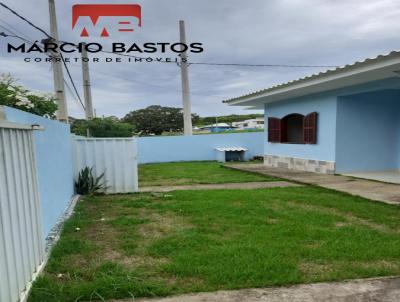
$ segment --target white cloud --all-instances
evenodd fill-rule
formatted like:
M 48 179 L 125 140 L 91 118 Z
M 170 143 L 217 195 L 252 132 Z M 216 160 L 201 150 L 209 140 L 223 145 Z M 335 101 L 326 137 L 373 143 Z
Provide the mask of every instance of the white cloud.
M 400 1 L 392 0 L 254 0 L 246 2 L 239 0 L 171 0 L 167 1 L 147 0 L 138 2 L 143 7 L 143 27 L 134 34 L 134 39 L 124 42 L 178 41 L 178 20 L 186 19 L 189 40 L 204 42 L 206 52 L 197 55 L 191 54 L 190 59 L 197 62 L 217 62 L 330 65 L 341 65 L 398 49 L 400 44 L 396 36 L 400 29 L 398 18 L 400 11 Z M 174 64 L 151 63 L 143 64 L 100 63 L 90 65 L 95 106 L 99 115 L 115 115 L 122 116 L 129 111 L 153 104 L 172 106 L 181 106 L 180 69 Z M 239 107 L 227 107 L 221 100 L 236 96 L 316 72 L 323 68 L 306 69 L 204 66 L 190 65 L 190 71 L 193 111 L 203 115 L 248 112 Z M 52 73 L 49 64 L 24 63 L 21 57 L 10 57 L 6 53 L 2 42 L 0 53 L 1 72 L 11 72 L 28 87 L 35 90 L 52 91 Z M 48 31 L 48 15 L 47 0 L 7 0 L 6 3 Z M 57 1 L 59 30 L 61 39 L 77 41 L 79 37 L 71 28 L 71 6 L 81 1 Z M 45 37 L 39 32 L 1 8 L 0 17 L 34 41 Z M 82 83 L 80 64 L 70 64 L 70 68 L 80 91 Z M 69 96 L 70 115 L 82 116 L 82 111 L 74 100 Z M 110 0 L 96 0 L 95 3 L 110 3 Z M 127 3 L 121 0 L 111 3 Z M 121 40 L 122 35 L 113 41 Z

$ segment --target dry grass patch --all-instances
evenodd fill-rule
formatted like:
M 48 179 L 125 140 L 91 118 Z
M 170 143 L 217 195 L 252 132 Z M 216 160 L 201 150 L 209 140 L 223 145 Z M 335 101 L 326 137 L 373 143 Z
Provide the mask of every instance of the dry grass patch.
M 150 209 L 140 209 L 139 213 L 140 217 L 142 217 L 148 220 L 148 223 L 142 224 L 138 227 L 138 232 L 143 239 L 143 242 L 145 245 L 164 236 L 167 236 L 178 230 L 183 230 L 188 229 L 192 227 L 192 225 L 185 221 L 183 217 L 177 215 L 172 212 L 162 213 L 162 214 Z
M 98 219 L 93 224 L 82 230 L 82 236 L 98 247 L 96 254 L 96 258 L 117 263 L 129 269 L 142 268 L 148 268 L 165 264 L 169 262 L 168 258 L 163 257 L 157 258 L 150 256 L 147 252 L 147 247 L 157 240 L 170 235 L 179 230 L 187 229 L 191 227 L 183 218 L 178 216 L 171 212 L 161 214 L 154 210 L 145 208 L 135 209 L 128 209 L 115 203 L 111 209 L 104 216 L 108 218 Z M 123 246 L 129 238 L 132 239 L 134 246 Z M 87 208 L 92 211 L 93 205 Z
M 311 213 L 317 213 L 315 212 L 331 215 L 337 216 L 337 217 L 345 220 L 345 222 L 340 221 L 335 223 L 335 228 L 341 228 L 349 226 L 354 226 L 359 225 L 368 227 L 376 231 L 389 234 L 400 234 L 400 230 L 394 230 L 390 228 L 386 225 L 380 224 L 358 217 L 351 213 L 340 211 L 336 209 L 326 207 L 300 203 L 291 202 L 286 203 L 292 208 L 301 209 L 307 211 Z
M 332 264 L 327 264 L 311 262 L 301 262 L 299 265 L 299 269 L 303 275 L 308 276 L 312 278 L 319 276 L 322 276 L 330 273 L 334 271 L 334 267 L 336 267 Z
M 300 271 L 305 277 L 307 280 L 312 281 L 317 280 L 323 276 L 336 276 L 345 271 L 345 269 L 352 271 L 379 271 L 383 270 L 390 271 L 399 271 L 400 267 L 400 262 L 396 260 L 391 261 L 385 260 L 379 260 L 377 261 L 333 261 L 329 263 L 323 262 L 301 261 L 298 267 Z

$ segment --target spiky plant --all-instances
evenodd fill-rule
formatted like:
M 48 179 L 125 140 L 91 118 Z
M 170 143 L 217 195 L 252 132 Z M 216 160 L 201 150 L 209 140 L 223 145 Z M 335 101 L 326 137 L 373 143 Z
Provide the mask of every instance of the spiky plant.
M 107 188 L 105 182 L 103 181 L 104 175 L 104 171 L 100 176 L 96 177 L 93 174 L 93 168 L 88 167 L 84 167 L 79 173 L 78 178 L 75 182 L 75 188 L 77 193 L 81 195 L 93 195 L 100 192 L 105 190 Z

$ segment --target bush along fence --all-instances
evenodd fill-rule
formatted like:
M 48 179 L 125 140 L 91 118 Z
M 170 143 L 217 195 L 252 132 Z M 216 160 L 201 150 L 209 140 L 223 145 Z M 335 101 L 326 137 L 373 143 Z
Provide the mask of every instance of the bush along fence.
M 221 134 L 184 137 L 116 138 L 87 138 L 71 135 L 69 125 L 4 106 L 0 106 L 0 301 L 25 301 L 31 283 L 46 263 L 47 256 L 52 243 L 57 240 L 63 223 L 72 212 L 78 198 L 74 186 L 80 174 L 78 188 L 80 192 L 93 192 L 99 190 L 105 193 L 126 193 L 138 191 L 138 163 L 186 161 L 217 160 L 217 148 L 241 147 L 246 149 L 246 159 L 263 154 L 263 144 L 262 133 Z

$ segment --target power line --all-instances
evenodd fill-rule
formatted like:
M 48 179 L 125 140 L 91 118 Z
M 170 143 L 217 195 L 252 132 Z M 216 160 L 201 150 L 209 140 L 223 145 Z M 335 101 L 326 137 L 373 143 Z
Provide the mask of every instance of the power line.
M 6 9 L 16 16 L 24 21 L 33 27 L 41 32 L 49 38 L 52 38 L 46 31 L 41 28 L 37 26 L 33 23 L 18 13 L 14 10 L 12 9 L 2 2 L 0 2 L 0 6 L 4 7 Z
M 0 27 L 11 33 L 12 33 L 12 35 L 8 34 L 4 33 L 6 32 L 2 32 L 1 31 L 0 36 L 5 37 L 11 37 L 20 39 L 30 44 L 32 44 L 34 43 L 30 41 L 20 36 L 19 36 L 12 32 L 8 29 L 5 27 L 1 25 L 0 26 Z
M 27 39 L 28 41 L 29 39 L 29 37 L 16 28 L 15 27 L 4 20 L 0 19 L 1 24 L 2 23 L 9 28 L 8 31 L 16 35 L 17 35 L 17 33 L 21 36 Z M 1 26 L 4 28 L 6 27 Z
M 112 77 L 120 79 L 125 81 L 130 82 L 136 83 L 140 85 L 168 90 L 170 91 L 170 88 L 164 86 L 143 82 L 139 81 L 129 78 L 129 79 L 119 76 L 115 76 L 113 75 Z M 71 87 L 67 86 L 71 95 L 73 96 L 75 100 L 81 104 L 83 109 L 85 109 L 85 108 L 81 99 L 78 93 L 73 91 Z M 193 96 L 194 95 L 205 97 L 210 97 L 214 95 L 209 95 L 203 94 L 196 92 L 192 92 Z M 111 76 L 107 73 L 103 72 L 97 70 L 96 73 L 98 73 L 107 76 Z M 5 35 L 5 36 L 18 38 L 22 39 L 24 38 L 18 37 L 20 36 Z M 183 91 L 179 89 L 175 90 L 180 93 Z M 34 44 L 34 43 L 30 41 L 26 41 L 29 42 L 27 43 Z M 76 92 L 76 88 L 74 84 L 73 83 L 74 89 Z M 76 64 L 70 63 L 71 65 L 75 65 Z M 67 70 L 67 73 L 69 73 L 69 70 Z M 63 82 L 67 83 L 65 80 Z M 0 32 L 0 36 L 2 35 Z M 65 68 L 68 69 L 68 67 Z
M 75 92 L 76 96 L 81 104 L 83 109 L 85 110 L 85 107 L 83 103 L 79 93 L 77 89 L 74 81 L 67 65 L 61 53 L 61 58 L 63 62 L 63 64 L 66 70 L 70 81 L 72 85 Z M 21 39 L 31 44 L 36 44 L 32 42 L 17 35 L 10 35 L 3 32 L 1 34 L 0 32 L 0 36 L 7 37 L 13 37 Z M 0 25 L 0 27 L 6 28 L 5 27 Z M 51 57 L 50 55 L 47 56 Z M 9 28 L 8 31 L 10 31 Z M 64 82 L 66 82 L 65 79 Z
M 155 88 L 159 88 L 165 90 L 171 91 L 172 90 L 168 87 L 150 83 L 135 80 L 131 78 L 126 78 L 119 75 L 111 75 L 108 73 L 97 70 L 96 69 L 95 74 L 100 74 L 105 76 L 114 78 L 122 80 L 131 83 L 135 83 L 141 85 Z M 221 97 L 224 95 L 211 95 L 203 94 L 196 92 L 192 92 L 191 94 L 204 97 Z M 173 91 L 175 91 L 179 93 L 183 93 L 181 89 L 177 89 Z M 70 64 L 78 67 L 79 65 L 78 64 L 70 63 Z
M 273 67 L 296 68 L 336 68 L 340 66 L 336 65 L 306 65 L 284 64 L 259 64 L 237 63 L 225 63 L 203 62 L 188 62 L 188 64 L 193 65 L 221 66 L 230 66 L 253 67 Z M 8 10 L 16 16 L 26 22 L 30 25 L 44 34 L 49 38 L 54 40 L 54 38 L 50 35 L 43 29 L 33 23 L 6 5 L 2 2 L 0 2 L 0 5 Z M 148 58 L 143 57 L 126 54 L 117 53 L 115 52 L 102 50 L 101 52 L 105 53 L 109 53 L 115 55 L 135 58 L 144 60 Z M 176 63 L 171 61 L 163 60 L 156 60 L 152 62 L 159 63 Z M 72 44 L 76 46 L 73 42 Z
M 200 65 L 221 66 L 234 66 L 255 67 L 278 67 L 299 68 L 336 68 L 340 66 L 334 65 L 300 65 L 280 64 L 256 64 L 236 63 L 222 63 L 202 62 L 189 62 L 190 65 Z
M 2 2 L 0 2 L 0 6 L 4 7 L 6 9 L 16 16 L 24 21 L 34 28 L 40 31 L 41 32 L 50 39 L 54 40 L 54 38 L 50 35 L 43 29 L 33 23 L 12 9 Z M 85 108 L 82 101 L 80 96 L 73 79 L 66 62 L 61 53 L 61 58 L 63 62 L 63 64 L 67 72 L 69 79 L 70 80 L 74 90 L 83 108 Z M 16 36 L 17 37 L 23 39 L 23 38 Z
M 340 66 L 336 65 L 305 65 L 283 64 L 258 64 L 236 63 L 223 63 L 203 62 L 188 62 L 189 65 L 197 65 L 220 66 L 230 66 L 253 67 L 274 67 L 297 68 L 336 68 Z M 153 57 L 142 57 L 133 55 L 118 53 L 110 51 L 101 50 L 100 52 L 107 53 L 120 56 L 129 57 L 138 59 L 145 60 Z M 155 60 L 152 62 L 157 63 L 175 63 L 175 62 L 164 60 Z
M 79 101 L 79 100 L 76 96 L 74 92 L 70 86 L 69 86 L 68 82 L 64 79 L 64 83 L 67 88 L 68 91 L 73 98 L 76 102 L 79 105 L 77 106 L 82 105 Z M 86 109 L 84 108 L 83 108 L 84 110 Z
M 74 81 L 71 74 L 66 62 L 65 62 L 64 58 L 62 54 L 60 54 L 63 62 L 64 67 L 65 67 L 67 74 L 75 92 L 77 97 L 78 97 L 79 101 L 81 104 L 84 110 L 85 110 L 85 107 L 79 93 L 77 89 Z

